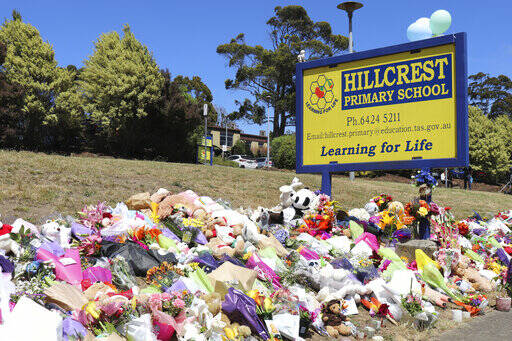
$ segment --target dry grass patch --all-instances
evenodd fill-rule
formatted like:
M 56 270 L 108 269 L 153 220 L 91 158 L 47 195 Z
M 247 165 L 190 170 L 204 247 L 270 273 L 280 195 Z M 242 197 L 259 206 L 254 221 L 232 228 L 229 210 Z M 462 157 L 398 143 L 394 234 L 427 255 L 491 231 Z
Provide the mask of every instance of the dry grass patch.
M 296 174 L 292 172 L 272 172 L 261 170 L 252 170 L 218 166 L 210 167 L 199 165 L 103 158 L 69 157 L 28 152 L 0 151 L 0 212 L 5 216 L 23 217 L 34 222 L 49 214 L 56 212 L 71 214 L 81 209 L 84 205 L 104 201 L 112 205 L 127 198 L 132 194 L 144 191 L 152 192 L 163 186 L 173 192 L 190 189 L 201 195 L 208 195 L 214 198 L 222 198 L 231 202 L 234 206 L 255 207 L 259 206 L 272 207 L 278 203 L 280 185 L 289 183 Z M 418 190 L 409 184 L 358 179 L 353 182 L 344 177 L 334 177 L 333 182 L 333 194 L 345 209 L 363 206 L 370 197 L 383 193 L 388 193 L 400 201 L 405 202 L 414 198 Z M 491 215 L 501 210 L 512 208 L 512 196 L 487 192 L 470 192 L 458 189 L 437 188 L 433 199 L 443 205 L 450 205 L 458 217 L 466 217 L 475 209 L 483 215 Z M 298 176 L 303 183 L 313 189 L 320 188 L 321 176 L 312 174 L 302 174 Z

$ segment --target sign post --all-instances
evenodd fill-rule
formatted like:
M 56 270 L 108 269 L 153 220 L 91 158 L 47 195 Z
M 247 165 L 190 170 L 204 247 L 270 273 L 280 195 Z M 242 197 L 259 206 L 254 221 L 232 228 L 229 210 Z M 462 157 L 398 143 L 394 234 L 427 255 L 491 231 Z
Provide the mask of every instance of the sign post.
M 322 173 L 322 192 L 331 195 L 331 173 L 349 171 L 461 167 L 469 164 L 468 147 L 467 80 L 466 33 L 459 33 L 393 46 L 296 64 L 297 113 L 296 117 L 297 173 Z

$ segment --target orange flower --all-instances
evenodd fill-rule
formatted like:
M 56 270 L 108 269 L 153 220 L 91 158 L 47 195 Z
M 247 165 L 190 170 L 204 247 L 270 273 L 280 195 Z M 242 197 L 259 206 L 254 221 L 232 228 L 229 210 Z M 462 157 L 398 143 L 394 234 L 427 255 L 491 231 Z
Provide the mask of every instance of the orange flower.
M 136 229 L 133 234 L 135 239 L 139 241 L 143 240 L 145 236 L 145 227 L 140 227 Z
M 117 242 L 120 243 L 125 243 L 127 239 L 126 235 L 119 235 L 116 239 Z
M 155 228 L 153 228 L 149 230 L 148 233 L 152 239 L 156 239 L 161 233 L 162 235 L 162 233 L 159 229 Z

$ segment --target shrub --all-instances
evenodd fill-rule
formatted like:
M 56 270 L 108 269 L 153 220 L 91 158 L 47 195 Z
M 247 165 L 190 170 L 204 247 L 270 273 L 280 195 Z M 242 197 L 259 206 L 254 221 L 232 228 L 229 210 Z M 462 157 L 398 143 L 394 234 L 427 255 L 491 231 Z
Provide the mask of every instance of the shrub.
M 275 138 L 271 142 L 271 156 L 274 166 L 278 168 L 295 169 L 296 165 L 296 143 L 295 134 L 291 134 L 289 135 L 285 135 Z
M 251 153 L 246 143 L 241 140 L 238 140 L 233 146 L 231 150 L 231 155 L 246 155 Z

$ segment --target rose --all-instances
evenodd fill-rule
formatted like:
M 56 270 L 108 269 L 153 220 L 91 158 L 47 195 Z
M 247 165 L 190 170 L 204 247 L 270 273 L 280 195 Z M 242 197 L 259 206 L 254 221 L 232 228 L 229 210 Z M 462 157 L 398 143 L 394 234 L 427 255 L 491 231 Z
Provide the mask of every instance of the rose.
M 424 207 L 420 207 L 418 210 L 418 214 L 423 217 L 424 217 L 428 214 L 428 210 Z
M 180 309 L 186 308 L 185 307 L 185 303 L 182 299 L 176 298 L 178 299 L 175 299 L 172 303 L 174 306 Z

